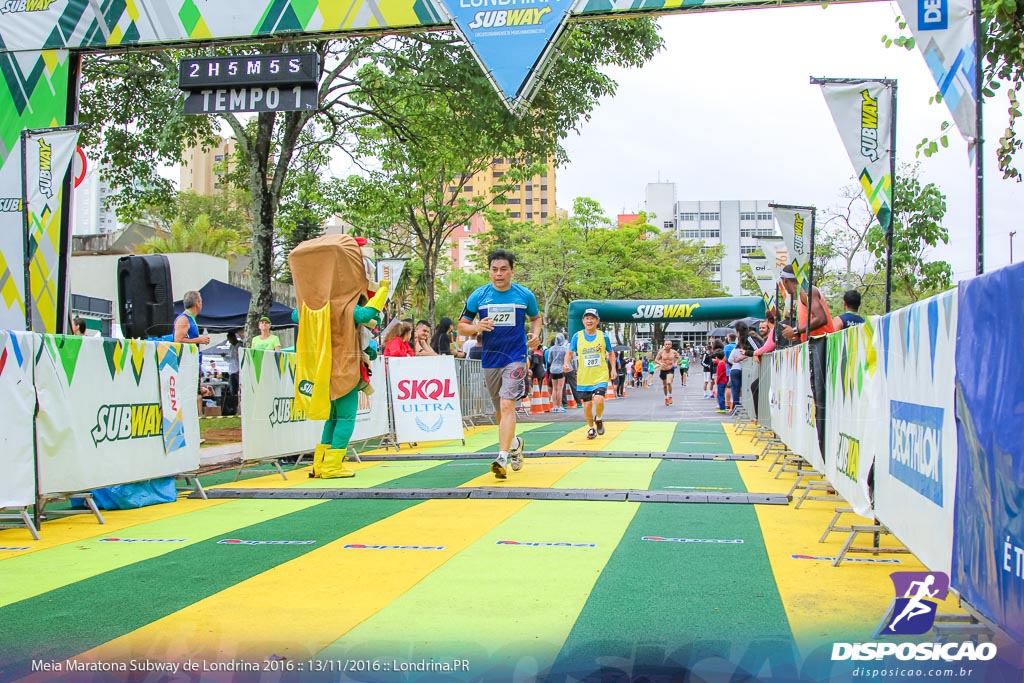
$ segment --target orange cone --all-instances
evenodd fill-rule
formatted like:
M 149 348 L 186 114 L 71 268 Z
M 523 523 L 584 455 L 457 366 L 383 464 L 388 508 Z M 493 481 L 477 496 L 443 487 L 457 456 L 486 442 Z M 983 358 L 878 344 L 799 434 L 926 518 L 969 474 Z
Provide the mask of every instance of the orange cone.
M 577 409 L 577 403 L 574 396 L 568 386 L 565 388 L 567 409 Z
M 530 410 L 530 414 L 543 414 L 544 411 L 538 383 L 536 379 L 533 382 L 533 388 L 532 395 L 534 400 L 531 403 Z
M 541 386 L 540 391 L 543 412 L 550 412 L 552 408 L 552 404 L 550 392 L 550 385 L 548 380 L 546 377 Z
M 526 395 L 521 399 L 520 403 L 520 407 L 525 413 L 530 414 L 532 413 L 532 408 L 530 396 Z
M 610 382 L 606 390 L 605 397 L 605 401 L 613 400 L 616 399 L 615 390 L 612 384 Z

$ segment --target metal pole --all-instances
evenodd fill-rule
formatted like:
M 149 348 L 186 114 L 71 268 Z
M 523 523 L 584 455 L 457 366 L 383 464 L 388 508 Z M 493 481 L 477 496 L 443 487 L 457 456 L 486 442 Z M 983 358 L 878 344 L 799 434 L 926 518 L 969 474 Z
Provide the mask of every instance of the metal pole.
M 976 203 L 976 275 L 984 273 L 984 189 L 982 156 L 983 142 L 983 133 L 982 54 L 984 46 L 981 21 L 982 13 L 982 7 L 981 0 L 973 0 L 975 44 L 975 110 L 976 120 L 975 143 Z
M 813 261 L 815 242 L 815 231 L 816 209 L 812 208 L 810 212 L 810 229 L 807 284 L 807 340 L 810 341 L 811 337 L 811 323 L 813 307 Z
M 886 233 L 886 284 L 884 313 L 889 313 L 891 309 L 893 236 L 897 181 L 896 170 L 896 122 L 897 100 L 897 84 L 894 80 L 889 82 L 891 90 L 890 141 L 890 176 L 891 182 L 889 224 Z
M 30 228 L 27 197 L 28 198 L 27 172 L 28 166 L 28 137 L 29 131 L 24 129 L 21 136 L 21 157 L 22 187 L 21 206 L 23 218 L 23 251 L 25 274 L 25 283 L 24 302 L 26 321 L 26 330 L 31 332 L 33 328 L 33 318 L 30 268 L 31 264 L 30 249 Z

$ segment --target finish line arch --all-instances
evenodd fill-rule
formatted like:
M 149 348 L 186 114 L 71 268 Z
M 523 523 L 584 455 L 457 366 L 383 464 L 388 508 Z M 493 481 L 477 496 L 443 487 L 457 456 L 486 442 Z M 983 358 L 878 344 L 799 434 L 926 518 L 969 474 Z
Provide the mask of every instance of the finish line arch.
M 570 303 L 568 310 L 568 331 L 570 337 L 583 328 L 582 319 L 585 309 L 593 308 L 597 310 L 602 322 L 631 323 L 675 322 L 692 322 L 730 320 L 748 317 L 764 317 L 766 309 L 763 297 L 749 296 L 745 297 L 726 297 L 695 299 L 649 300 L 576 300 Z

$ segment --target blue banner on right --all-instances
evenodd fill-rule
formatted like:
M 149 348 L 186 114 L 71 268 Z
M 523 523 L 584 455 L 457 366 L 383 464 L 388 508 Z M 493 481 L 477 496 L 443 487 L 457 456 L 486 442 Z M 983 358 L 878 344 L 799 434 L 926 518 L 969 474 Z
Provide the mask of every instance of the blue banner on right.
M 956 414 L 959 456 L 954 533 L 952 584 L 962 598 L 1018 641 L 1024 644 L 1024 263 L 960 283 L 956 354 Z

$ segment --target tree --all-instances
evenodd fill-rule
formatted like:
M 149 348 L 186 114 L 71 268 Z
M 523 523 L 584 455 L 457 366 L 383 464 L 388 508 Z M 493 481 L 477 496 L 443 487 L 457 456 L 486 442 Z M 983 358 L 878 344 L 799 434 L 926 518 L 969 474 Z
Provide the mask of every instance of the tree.
M 138 252 L 144 254 L 189 253 L 201 253 L 228 259 L 236 255 L 241 251 L 243 244 L 238 233 L 231 229 L 212 226 L 208 215 L 200 214 L 190 224 L 179 218 L 173 223 L 167 235 L 151 238 L 138 246 Z
M 896 293 L 902 294 L 901 299 L 912 302 L 950 288 L 952 279 L 952 268 L 948 262 L 928 260 L 929 249 L 940 243 L 948 244 L 949 232 L 942 224 L 946 209 L 946 197 L 934 183 L 921 183 L 919 164 L 902 166 L 896 178 L 893 218 L 894 222 L 892 255 L 893 261 L 893 308 L 897 308 Z M 867 241 L 869 250 L 876 259 L 875 270 L 883 273 L 885 269 L 886 243 L 884 231 L 875 223 L 868 232 Z

